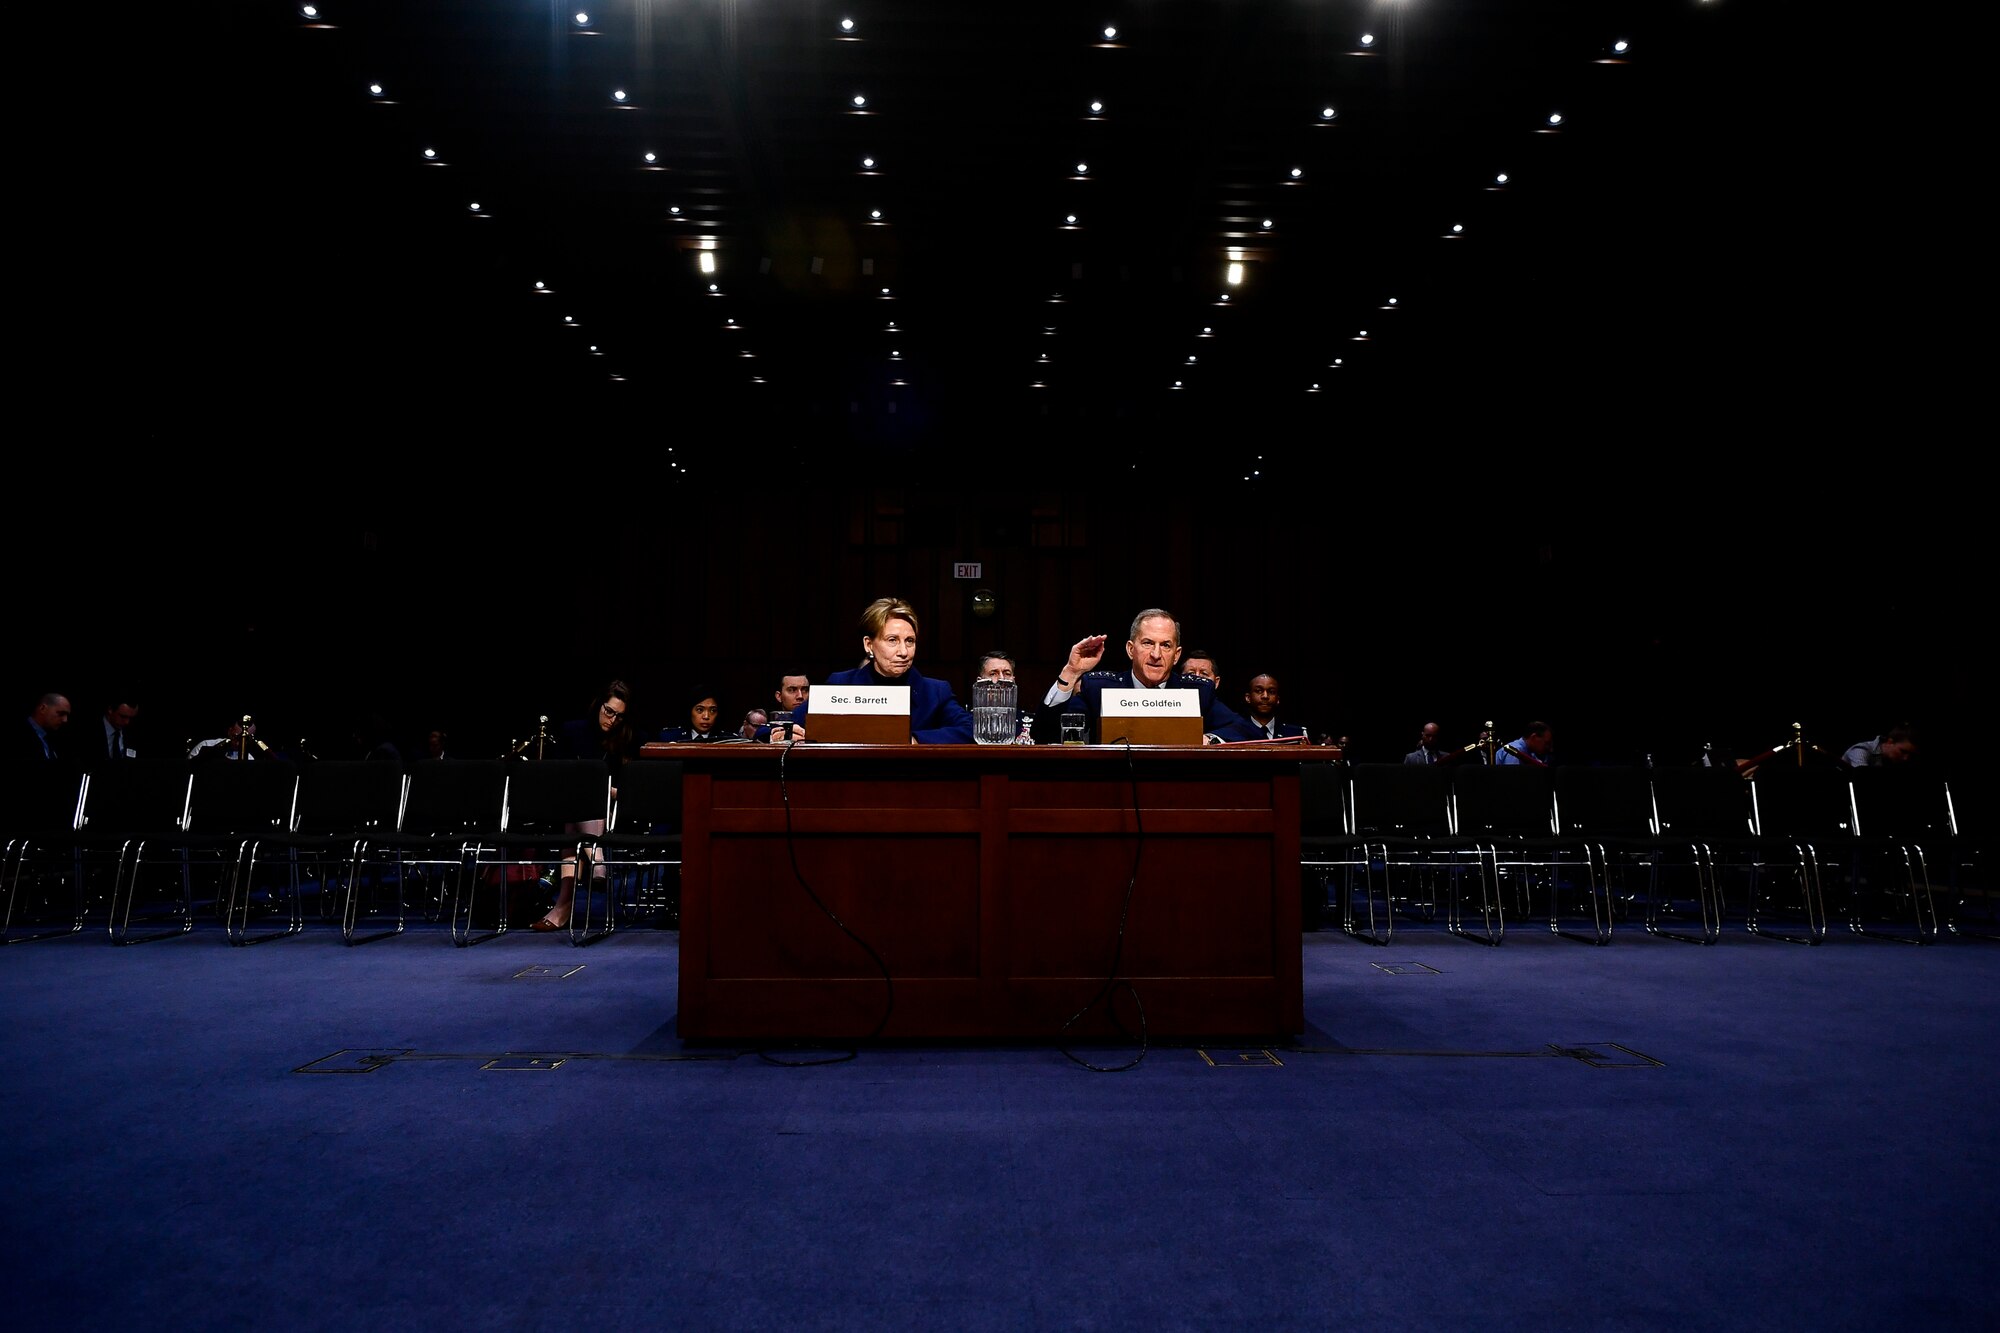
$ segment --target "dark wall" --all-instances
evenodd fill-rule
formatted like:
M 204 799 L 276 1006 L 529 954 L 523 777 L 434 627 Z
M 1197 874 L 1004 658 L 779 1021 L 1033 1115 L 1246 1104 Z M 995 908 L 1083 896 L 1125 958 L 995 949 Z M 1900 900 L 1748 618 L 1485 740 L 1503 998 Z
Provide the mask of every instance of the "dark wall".
M 1876 524 L 1863 497 L 1815 496 L 1788 508 L 1721 491 L 1600 482 L 1581 492 L 1463 483 L 1418 458 L 1361 471 L 1275 467 L 1265 478 L 1181 484 L 1217 468 L 1167 462 L 1144 484 L 1116 467 L 980 491 L 968 467 L 922 485 L 778 485 L 752 467 L 733 485 L 630 468 L 616 451 L 580 450 L 563 463 L 581 484 L 491 467 L 474 483 L 410 463 L 349 454 L 337 479 L 302 485 L 259 480 L 246 496 L 156 479 L 130 498 L 115 546 L 81 540 L 69 512 L 10 524 L 4 542 L 25 600 L 8 655 L 7 680 L 20 708 L 45 687 L 65 690 L 87 719 L 119 688 L 137 695 L 141 747 L 160 754 L 250 711 L 267 739 L 308 739 L 315 754 L 345 754 L 354 717 L 379 711 L 412 753 L 430 725 L 446 726 L 460 754 L 494 753 L 534 732 L 537 717 L 577 718 L 608 676 L 629 680 L 644 733 L 682 721 L 696 692 L 716 692 L 727 720 L 766 702 L 784 670 L 821 677 L 859 661 L 858 611 L 882 593 L 908 597 L 923 615 L 919 666 L 964 690 L 980 651 L 997 644 L 1018 656 L 1028 694 L 1039 694 L 1082 634 L 1108 632 L 1116 662 L 1133 612 L 1161 604 L 1182 616 L 1187 639 L 1217 653 L 1231 699 L 1262 669 L 1282 678 L 1288 713 L 1318 732 L 1351 735 L 1362 758 L 1400 757 L 1427 718 L 1464 744 L 1488 718 L 1509 738 L 1532 716 L 1550 720 L 1565 759 L 1690 761 L 1706 742 L 1745 755 L 1785 740 L 1797 720 L 1810 740 L 1837 751 L 1902 717 L 1919 722 L 1939 757 L 1969 752 L 1974 682 L 1989 673 L 1977 651 L 1970 531 L 1935 497 L 1915 523 Z M 907 473 L 909 461 L 884 454 L 858 468 Z M 972 614 L 976 586 L 997 596 L 990 619 Z M 981 580 L 954 579 L 957 561 L 981 562 Z

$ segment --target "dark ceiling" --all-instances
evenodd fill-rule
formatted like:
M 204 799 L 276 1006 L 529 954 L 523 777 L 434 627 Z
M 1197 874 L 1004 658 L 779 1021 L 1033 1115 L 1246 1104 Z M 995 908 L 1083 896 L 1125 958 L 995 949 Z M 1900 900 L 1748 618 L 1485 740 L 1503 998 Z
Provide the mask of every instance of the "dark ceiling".
M 1799 66 L 1768 6 L 1748 0 L 1173 0 L 981 5 L 952 0 L 620 0 L 584 7 L 517 0 L 325 0 L 310 19 L 298 4 L 235 1 L 159 23 L 138 132 L 142 192 L 122 211 L 141 226 L 104 256 L 112 280 L 144 292 L 123 327 L 143 356 L 148 406 L 200 412 L 237 433 L 645 428 L 687 464 L 735 471 L 781 452 L 858 439 L 917 449 L 1138 427 L 1109 451 L 1200 442 L 1181 428 L 1227 435 L 1231 469 L 1252 463 L 1263 439 L 1296 460 L 1353 448 L 1353 431 L 1400 423 L 1546 425 L 1577 414 L 1693 412 L 1772 370 L 1773 321 L 1805 323 L 1786 212 L 1809 161 Z M 1224 282 L 1233 249 L 1246 261 L 1240 287 Z

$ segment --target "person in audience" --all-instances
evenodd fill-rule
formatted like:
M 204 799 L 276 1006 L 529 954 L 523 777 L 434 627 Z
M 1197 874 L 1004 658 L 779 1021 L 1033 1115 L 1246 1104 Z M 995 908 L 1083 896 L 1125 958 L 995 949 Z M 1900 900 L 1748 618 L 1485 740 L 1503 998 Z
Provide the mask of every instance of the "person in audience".
M 1859 742 L 1847 749 L 1841 756 L 1842 762 L 1849 768 L 1895 767 L 1909 762 L 1916 757 L 1918 747 L 1913 728 L 1908 723 L 1898 723 L 1873 739 Z
M 448 757 L 448 733 L 442 727 L 434 727 L 426 735 L 426 758 L 440 760 Z
M 699 696 L 691 706 L 688 725 L 665 728 L 660 734 L 659 741 L 669 743 L 705 743 L 736 739 L 737 735 L 719 725 L 719 705 L 715 695 L 706 693 Z
M 747 712 L 739 728 L 739 733 L 744 740 L 757 740 L 761 734 L 768 735 L 769 717 L 767 710 L 760 708 L 752 708 Z
M 1553 745 L 1552 729 L 1548 723 L 1537 720 L 1529 723 L 1521 737 L 1500 747 L 1494 758 L 1495 765 L 1546 766 L 1550 764 Z
M 870 603 L 861 615 L 863 666 L 831 674 L 824 682 L 829 685 L 907 685 L 911 692 L 910 732 L 912 744 L 971 744 L 973 740 L 973 716 L 943 682 L 924 677 L 915 667 L 919 627 L 916 610 L 900 597 L 881 597 Z M 805 741 L 809 698 L 802 698 L 794 716 L 793 741 Z
M 1418 747 L 1404 756 L 1403 763 L 1408 764 L 1426 765 L 1438 763 L 1443 756 L 1440 740 L 1440 728 L 1436 722 L 1427 722 L 1420 728 L 1420 738 Z
M 63 738 L 62 755 L 87 771 L 96 772 L 113 762 L 137 757 L 137 753 L 128 742 L 128 729 L 139 711 L 135 704 L 120 701 L 130 696 L 120 694 L 112 696 L 114 701 L 106 704 L 97 727 L 81 724 L 72 725 Z
M 603 757 L 611 771 L 611 798 L 616 798 L 618 776 L 623 764 L 636 752 L 635 727 L 630 718 L 631 690 L 625 681 L 613 679 L 597 693 L 589 716 L 564 723 L 559 732 L 563 753 L 578 758 Z M 580 869 L 576 856 L 570 854 L 560 865 L 557 899 L 542 918 L 532 924 L 531 929 L 542 933 L 567 928 L 573 907 L 576 882 Z M 606 824 L 602 818 L 565 824 L 566 835 L 595 838 L 603 835 Z M 603 878 L 595 866 L 601 855 L 593 844 L 585 849 L 585 858 L 592 863 L 592 880 Z
M 1252 677 L 1244 696 L 1248 711 L 1248 720 L 1260 730 L 1266 739 L 1276 740 L 1291 737 L 1303 738 L 1308 734 L 1302 725 L 1283 722 L 1279 719 L 1280 687 L 1277 678 L 1269 673 L 1261 673 Z
M 794 719 L 801 715 L 809 698 L 810 686 L 809 677 L 803 674 L 786 674 L 781 677 L 779 685 L 774 692 L 774 700 L 777 706 L 774 712 L 788 715 Z M 768 716 L 765 723 L 760 728 L 755 739 L 761 741 L 773 740 L 773 727 Z M 775 738 L 781 742 L 789 738 L 788 726 Z
M 1179 666 L 1181 674 L 1205 679 L 1219 691 L 1221 686 L 1221 679 L 1215 656 L 1207 649 L 1190 649 L 1184 654 Z
M 990 649 L 982 655 L 976 679 L 1013 681 L 1017 679 L 1015 662 L 1011 655 L 1000 649 Z
M 379 713 L 369 712 L 357 716 L 351 726 L 353 746 L 355 757 L 368 761 L 392 763 L 400 767 L 403 763 L 402 752 L 390 737 L 388 723 Z
M 275 759 L 283 757 L 257 737 L 256 725 L 253 719 L 247 715 L 231 720 L 223 735 L 200 741 L 190 747 L 188 755 L 189 760 L 246 760 Z
M 1065 665 L 1045 695 L 1034 722 L 1034 741 L 1040 745 L 1060 742 L 1060 717 L 1064 712 L 1085 714 L 1087 733 L 1095 740 L 1103 689 L 1127 688 L 1156 689 L 1170 685 L 1198 690 L 1204 730 L 1204 743 L 1257 739 L 1263 733 L 1220 701 L 1212 684 L 1204 678 L 1179 675 L 1176 670 L 1181 652 L 1179 622 L 1169 611 L 1151 607 L 1134 616 L 1125 648 L 1130 665 L 1127 671 L 1096 670 L 1105 655 L 1108 635 L 1087 635 L 1070 648 Z
M 46 762 L 59 760 L 61 755 L 54 738 L 68 721 L 72 711 L 69 699 L 60 693 L 50 692 L 39 696 L 16 731 L 15 739 L 10 747 L 13 758 L 23 761 Z

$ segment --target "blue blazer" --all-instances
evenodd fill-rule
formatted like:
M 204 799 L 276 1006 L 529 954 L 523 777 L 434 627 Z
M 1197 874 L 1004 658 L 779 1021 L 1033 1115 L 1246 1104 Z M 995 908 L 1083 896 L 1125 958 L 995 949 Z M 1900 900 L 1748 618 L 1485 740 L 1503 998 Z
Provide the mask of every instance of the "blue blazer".
M 1098 743 L 1102 690 L 1134 688 L 1133 674 L 1129 671 L 1087 671 L 1066 702 L 1054 707 L 1041 705 L 1036 712 L 1033 734 L 1035 744 L 1052 744 L 1060 742 L 1060 718 L 1063 713 L 1082 712 L 1088 717 L 1087 734 L 1090 743 Z M 1196 689 L 1200 694 L 1204 733 L 1215 735 L 1224 741 L 1260 739 L 1263 735 L 1261 728 L 1230 710 L 1216 695 L 1212 684 L 1202 677 L 1176 675 L 1167 680 L 1164 687 Z
M 925 677 L 913 666 L 900 679 L 878 677 L 871 665 L 831 674 L 824 683 L 832 685 L 908 685 L 911 690 L 911 736 L 919 744 L 973 744 L 974 722 L 971 712 L 955 699 L 949 685 Z M 812 734 L 807 720 L 811 699 L 810 693 L 803 705 L 795 711 L 794 720 Z

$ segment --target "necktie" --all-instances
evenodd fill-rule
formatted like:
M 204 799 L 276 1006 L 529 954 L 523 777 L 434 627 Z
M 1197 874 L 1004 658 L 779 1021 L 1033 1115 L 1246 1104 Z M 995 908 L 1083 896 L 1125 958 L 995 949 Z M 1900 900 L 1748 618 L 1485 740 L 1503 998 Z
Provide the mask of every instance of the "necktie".
M 111 739 L 111 753 L 113 758 L 123 757 L 125 749 L 123 742 L 122 730 L 114 729 Z

